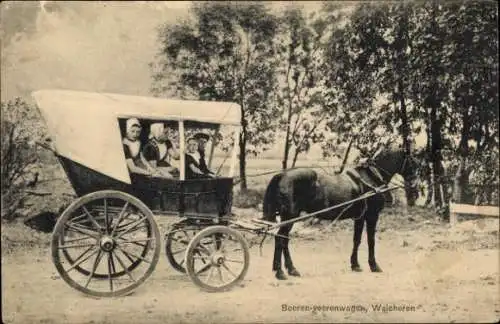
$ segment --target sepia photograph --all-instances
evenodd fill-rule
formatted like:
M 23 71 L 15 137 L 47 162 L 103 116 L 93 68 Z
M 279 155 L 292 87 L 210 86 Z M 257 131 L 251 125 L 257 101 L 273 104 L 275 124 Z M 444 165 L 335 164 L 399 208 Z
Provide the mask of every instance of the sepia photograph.
M 88 324 L 249 323 L 492 323 L 500 321 L 498 26 L 498 2 L 488 0 L 409 0 L 401 1 L 4 1 L 0 3 L 1 89 L 1 284 L 2 324 L 49 323 Z

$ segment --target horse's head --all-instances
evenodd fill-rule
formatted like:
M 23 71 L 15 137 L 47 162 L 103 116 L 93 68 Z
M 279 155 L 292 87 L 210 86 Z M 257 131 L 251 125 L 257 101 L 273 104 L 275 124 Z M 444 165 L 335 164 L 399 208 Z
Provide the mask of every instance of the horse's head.
M 410 184 L 414 195 L 418 195 L 418 190 L 416 190 L 416 185 L 418 164 L 414 157 L 407 154 L 402 146 L 395 143 L 390 143 L 378 149 L 376 153 L 369 159 L 369 163 L 377 168 L 384 179 L 387 183 L 391 180 L 394 175 L 398 174 L 402 176 L 408 184 Z

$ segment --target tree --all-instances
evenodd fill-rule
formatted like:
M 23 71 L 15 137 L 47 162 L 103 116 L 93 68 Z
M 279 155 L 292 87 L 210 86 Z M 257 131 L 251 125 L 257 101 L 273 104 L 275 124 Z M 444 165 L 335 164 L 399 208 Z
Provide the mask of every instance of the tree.
M 380 90 L 378 82 L 383 57 L 377 53 L 385 42 L 381 37 L 381 29 L 385 27 L 385 7 L 362 4 L 357 6 L 345 25 L 335 29 L 331 34 L 325 54 L 323 71 L 326 75 L 326 99 L 328 103 L 325 107 L 329 110 L 328 128 L 335 134 L 323 145 L 324 153 L 340 151 L 341 145 L 349 143 L 347 151 L 349 151 L 352 143 L 365 155 L 370 155 L 380 144 L 393 138 L 393 115 L 387 103 L 387 99 L 380 95 Z M 343 158 L 345 163 L 348 158 Z
M 427 154 L 429 164 L 431 188 L 434 202 L 436 207 L 441 207 L 448 201 L 445 169 L 443 163 L 443 150 L 447 145 L 443 130 L 447 120 L 447 102 L 448 92 L 445 80 L 446 75 L 443 63 L 443 49 L 445 38 L 446 23 L 443 18 L 441 5 L 435 2 L 423 3 L 417 6 L 412 16 L 415 27 L 409 32 L 412 44 L 412 54 L 410 58 L 410 63 L 412 70 L 411 79 L 411 91 L 413 103 L 420 109 L 425 122 L 428 141 Z
M 285 129 L 285 137 L 282 169 L 287 169 L 290 152 L 294 148 L 294 154 L 292 160 L 292 167 L 294 167 L 300 153 L 307 152 L 313 144 L 324 140 L 325 123 L 328 113 L 324 108 L 325 105 L 322 86 L 324 82 L 321 70 L 325 37 L 328 33 L 330 28 L 340 17 L 331 15 L 328 20 L 324 17 L 314 17 L 314 12 L 310 18 L 306 17 L 302 8 L 295 6 L 289 6 L 284 12 L 281 18 L 280 31 L 278 39 L 278 49 L 279 61 L 282 62 L 278 71 L 280 83 L 280 88 L 277 92 L 278 105 L 283 112 L 282 124 Z M 329 12 L 335 10 L 331 7 Z
M 274 124 L 279 112 L 274 103 L 275 96 L 277 63 L 273 41 L 277 31 L 277 20 L 262 3 L 253 3 L 210 2 L 201 4 L 192 10 L 193 19 L 185 21 L 178 25 L 173 26 L 165 25 L 161 27 L 159 36 L 160 48 L 157 64 L 153 66 L 153 92 L 158 95 L 168 93 L 183 97 L 194 96 L 203 100 L 216 100 L 237 102 L 241 107 L 241 121 L 242 127 L 239 139 L 240 186 L 242 190 L 247 190 L 246 173 L 246 154 L 257 154 L 274 141 Z
M 472 197 L 468 197 L 467 188 L 470 173 L 474 170 L 485 172 L 489 170 L 492 176 L 497 168 L 491 164 L 498 149 L 498 52 L 497 5 L 492 2 L 479 2 L 457 3 L 453 2 L 445 5 L 443 14 L 448 26 L 445 47 L 445 57 L 450 93 L 450 117 L 453 121 L 450 125 L 449 131 L 459 135 L 459 143 L 455 150 L 458 158 L 454 180 L 454 201 L 472 203 Z M 475 173 L 478 177 L 484 180 L 491 180 L 488 175 Z M 482 168 L 478 164 L 490 165 L 492 167 Z M 474 147 L 470 146 L 469 141 L 475 142 Z
M 18 211 L 22 208 L 27 196 L 24 191 L 27 185 L 36 178 L 36 168 L 39 160 L 35 145 L 35 141 L 37 141 L 44 137 L 44 128 L 40 124 L 40 120 L 35 108 L 20 98 L 1 103 L 1 171 L 2 219 L 12 219 L 18 216 Z

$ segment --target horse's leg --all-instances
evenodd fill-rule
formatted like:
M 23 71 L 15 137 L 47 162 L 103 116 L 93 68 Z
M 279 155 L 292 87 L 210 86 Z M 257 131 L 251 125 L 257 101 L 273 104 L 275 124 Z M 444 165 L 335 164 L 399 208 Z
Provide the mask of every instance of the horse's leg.
M 275 236 L 275 246 L 273 264 L 273 272 L 275 272 L 275 275 L 277 279 L 281 280 L 285 280 L 288 278 L 285 274 L 282 269 L 282 265 L 281 258 L 284 251 L 285 243 L 285 238 L 282 236 L 288 235 L 288 232 L 287 232 L 285 227 L 280 227 L 277 234 L 280 236 Z M 285 261 L 286 263 L 286 259 L 285 257 Z
M 366 218 L 367 226 L 367 237 L 369 253 L 368 261 L 370 268 L 372 272 L 382 272 L 382 269 L 378 265 L 376 261 L 375 254 L 375 234 L 378 218 L 378 213 L 373 214 L 367 214 L 367 220 Z
M 291 230 L 293 226 L 293 224 L 288 225 L 283 227 L 286 238 L 284 238 L 284 242 L 283 253 L 285 265 L 288 271 L 288 274 L 292 276 L 300 277 L 300 274 L 293 264 L 290 253 L 288 242 L 289 244 L 289 239 L 288 237 Z
M 351 267 L 352 271 L 360 272 L 362 270 L 359 264 L 358 259 L 358 250 L 361 242 L 362 234 L 364 226 L 364 221 L 365 221 L 364 217 L 360 217 L 360 218 L 355 220 L 354 225 L 353 244 L 353 248 L 350 261 L 351 263 Z

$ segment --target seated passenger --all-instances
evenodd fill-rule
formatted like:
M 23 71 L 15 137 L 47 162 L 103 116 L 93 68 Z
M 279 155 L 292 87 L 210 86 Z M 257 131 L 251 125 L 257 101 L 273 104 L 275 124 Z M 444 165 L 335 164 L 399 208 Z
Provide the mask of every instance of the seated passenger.
M 170 158 L 179 159 L 179 154 L 175 149 L 171 141 L 169 140 L 163 123 L 156 123 L 151 125 L 150 130 L 149 141 L 143 148 L 141 156 L 144 163 L 153 174 L 153 176 L 168 178 L 178 177 L 179 173 L 178 169 L 172 166 L 170 163 Z
M 205 158 L 205 150 L 206 144 L 209 140 L 209 135 L 202 133 L 197 133 L 192 137 L 198 141 L 198 152 L 200 157 L 199 162 L 200 160 L 200 169 L 203 173 L 208 175 L 215 176 L 213 172 L 208 169 Z
M 141 126 L 137 118 L 131 118 L 126 121 L 126 136 L 124 137 L 122 142 L 126 161 L 128 169 L 132 173 L 147 175 L 151 175 L 151 172 L 147 170 L 146 166 L 142 162 L 140 157 L 141 147 L 141 143 L 139 139 L 141 131 Z
M 185 155 L 185 167 L 186 179 L 214 178 L 215 176 L 212 174 L 206 173 L 201 169 L 200 162 L 201 157 L 198 148 L 198 140 L 193 137 L 188 140 L 187 145 L 187 151 Z

